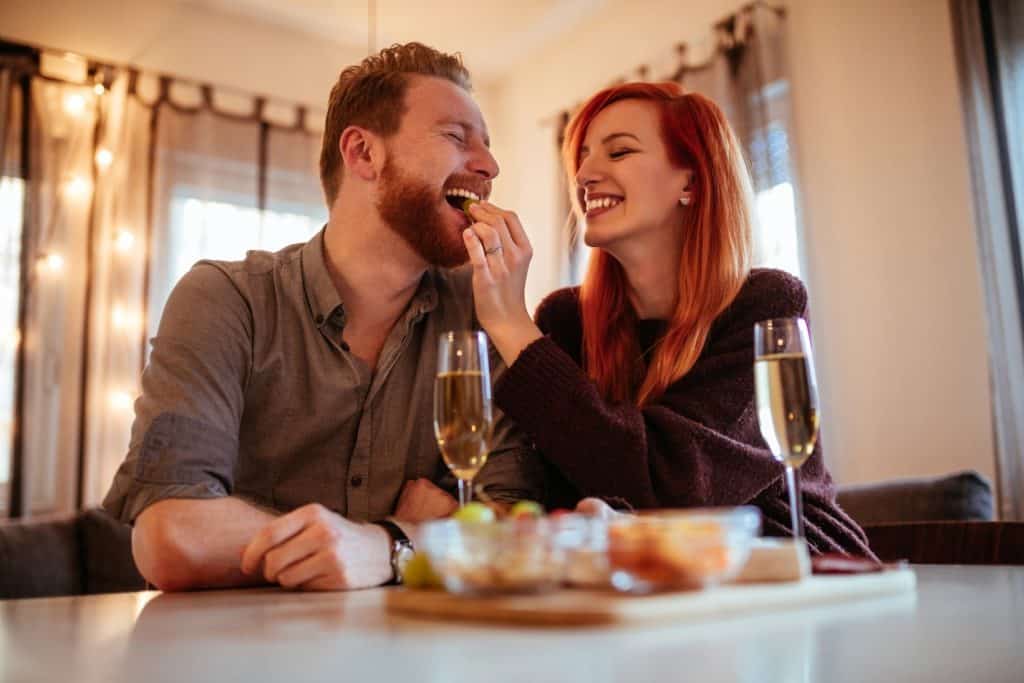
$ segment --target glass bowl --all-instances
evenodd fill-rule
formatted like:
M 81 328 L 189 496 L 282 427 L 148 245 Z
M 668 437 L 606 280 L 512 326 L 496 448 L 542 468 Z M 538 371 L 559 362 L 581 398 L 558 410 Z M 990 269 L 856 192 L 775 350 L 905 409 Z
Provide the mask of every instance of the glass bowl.
M 538 592 L 558 587 L 563 577 L 565 552 L 556 541 L 557 522 L 548 518 L 513 518 L 494 522 L 467 522 L 448 519 L 428 522 L 420 526 L 417 536 L 416 549 L 425 552 L 448 592 L 464 594 L 523 593 Z
M 608 554 L 608 520 L 579 514 L 571 513 L 551 518 L 555 528 L 555 544 L 562 550 L 564 562 L 563 581 L 568 585 L 583 588 L 611 588 L 611 571 Z
M 748 558 L 753 542 L 760 530 L 760 511 L 751 505 L 742 507 L 647 511 L 633 515 L 624 515 L 608 522 L 608 555 L 612 586 L 621 591 L 639 593 L 669 590 L 684 590 L 704 588 L 730 580 L 740 571 Z

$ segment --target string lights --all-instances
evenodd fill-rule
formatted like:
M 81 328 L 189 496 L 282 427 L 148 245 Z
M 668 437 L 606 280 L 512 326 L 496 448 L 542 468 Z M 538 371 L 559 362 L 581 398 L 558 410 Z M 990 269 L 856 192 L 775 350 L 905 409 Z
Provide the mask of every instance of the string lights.
M 95 161 L 98 167 L 105 170 L 110 167 L 113 161 L 113 154 L 108 148 L 101 148 L 97 150 L 95 157 Z
M 64 258 L 61 254 L 54 252 L 50 252 L 52 253 L 46 254 L 39 259 L 39 266 L 45 271 L 53 274 L 57 274 L 63 271 L 65 264 Z
M 77 200 L 85 199 L 91 193 L 92 187 L 91 182 L 83 176 L 74 176 L 65 184 L 65 190 L 69 198 Z
M 63 103 L 64 109 L 66 113 L 74 117 L 79 117 L 84 114 L 87 104 L 85 97 L 81 94 L 77 93 L 72 93 L 65 96 Z
M 132 409 L 133 398 L 132 394 L 127 391 L 121 390 L 112 390 L 108 396 L 108 400 L 111 407 L 119 411 L 128 411 Z
M 136 312 L 119 305 L 115 305 L 112 309 L 111 314 L 111 322 L 114 328 L 123 331 L 134 331 L 139 327 L 140 321 L 140 315 Z
M 135 242 L 135 235 L 130 231 L 126 229 L 120 229 L 114 237 L 114 246 L 117 251 L 121 253 L 126 253 L 130 252 Z

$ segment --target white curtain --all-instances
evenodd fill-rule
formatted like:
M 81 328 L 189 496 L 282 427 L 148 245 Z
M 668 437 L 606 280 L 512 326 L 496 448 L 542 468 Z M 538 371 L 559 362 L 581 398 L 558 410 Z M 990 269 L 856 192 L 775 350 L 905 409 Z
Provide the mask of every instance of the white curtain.
M 69 83 L 36 74 L 31 80 L 29 167 L 25 182 L 18 167 L 21 111 L 16 80 L 9 69 L 0 68 L 0 207 L 0 435 L 0 491 L 4 502 L 17 501 L 13 514 L 25 516 L 64 512 L 100 503 L 126 450 L 147 342 L 174 282 L 199 258 L 242 258 L 249 249 L 275 249 L 308 239 L 326 220 L 316 164 L 320 135 L 295 107 L 266 108 L 259 98 L 235 95 L 220 99 L 212 89 L 139 76 L 136 72 L 99 66 L 88 83 Z M 19 271 L 23 223 L 30 269 Z M 16 468 L 17 496 L 5 488 Z M 17 314 L 22 299 L 27 309 L 23 326 Z M 24 223 L 20 214 L 22 192 L 26 194 Z M 18 368 L 24 396 L 17 400 Z
M 999 517 L 1004 520 L 1024 521 L 1024 267 L 1024 89 L 1024 6 L 1014 0 L 955 0 L 952 4 L 959 73 L 963 92 L 965 130 L 971 154 L 972 185 L 986 302 L 993 401 Z
M 21 143 L 22 95 L 19 79 L 20 71 L 12 64 L 3 64 L 0 68 L 0 518 L 6 514 L 10 501 L 13 459 L 17 358 L 22 339 L 19 330 L 19 303 L 21 279 L 21 249 L 24 184 L 21 163 Z

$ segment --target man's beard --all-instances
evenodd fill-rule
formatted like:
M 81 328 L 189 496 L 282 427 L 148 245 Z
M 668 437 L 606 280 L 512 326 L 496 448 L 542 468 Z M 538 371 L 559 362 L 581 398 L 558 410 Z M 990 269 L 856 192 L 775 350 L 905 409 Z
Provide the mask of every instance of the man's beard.
M 439 206 L 437 190 L 428 185 L 409 178 L 401 173 L 389 157 L 386 161 L 380 177 L 381 191 L 377 204 L 378 212 L 385 223 L 409 244 L 418 255 L 430 264 L 445 268 L 456 267 L 468 262 L 468 254 L 459 232 L 446 225 Z

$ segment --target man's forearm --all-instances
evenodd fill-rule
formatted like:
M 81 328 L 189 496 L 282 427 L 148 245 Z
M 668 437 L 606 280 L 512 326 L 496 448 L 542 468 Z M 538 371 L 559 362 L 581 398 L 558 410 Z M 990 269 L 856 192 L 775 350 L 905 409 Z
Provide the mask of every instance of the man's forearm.
M 243 574 L 240 567 L 242 553 L 245 547 L 262 528 L 275 518 L 274 514 L 235 497 L 212 499 L 171 499 L 158 502 L 145 509 L 136 521 L 132 537 L 133 556 L 140 572 L 146 580 L 161 590 L 186 590 L 200 588 L 217 588 L 256 585 L 264 582 L 261 576 Z

